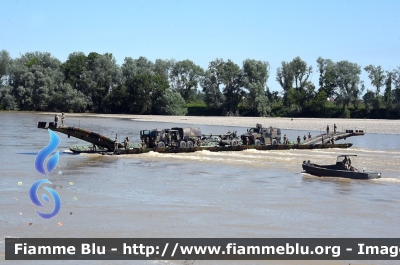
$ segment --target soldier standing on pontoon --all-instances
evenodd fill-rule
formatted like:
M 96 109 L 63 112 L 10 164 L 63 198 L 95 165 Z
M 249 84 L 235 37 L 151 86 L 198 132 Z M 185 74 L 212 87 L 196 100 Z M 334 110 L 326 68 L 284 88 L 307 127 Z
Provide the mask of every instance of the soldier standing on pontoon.
M 117 133 L 115 138 L 114 145 L 114 154 L 118 149 L 118 138 Z
M 127 148 L 129 145 L 129 137 L 127 136 L 124 141 L 124 146 L 126 151 L 127 149 Z
M 54 125 L 57 129 L 57 126 L 59 118 L 57 114 L 55 114 L 54 123 Z
M 61 117 L 62 127 L 65 127 L 65 115 L 63 111 Z

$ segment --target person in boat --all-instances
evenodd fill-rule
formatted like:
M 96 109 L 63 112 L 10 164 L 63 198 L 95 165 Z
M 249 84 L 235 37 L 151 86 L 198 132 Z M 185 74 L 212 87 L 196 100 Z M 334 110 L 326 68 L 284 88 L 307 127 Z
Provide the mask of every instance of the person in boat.
M 117 133 L 114 141 L 114 151 L 115 153 L 118 149 L 118 138 Z
M 65 127 L 65 115 L 63 111 L 61 117 L 62 127 Z
M 127 136 L 124 140 L 124 147 L 126 151 L 127 149 L 127 148 L 129 145 L 129 137 Z
M 346 155 L 342 162 L 343 166 L 347 169 L 348 169 L 348 164 L 349 162 L 347 157 Z
M 57 126 L 59 118 L 57 114 L 55 114 L 54 123 L 54 125 L 57 129 Z

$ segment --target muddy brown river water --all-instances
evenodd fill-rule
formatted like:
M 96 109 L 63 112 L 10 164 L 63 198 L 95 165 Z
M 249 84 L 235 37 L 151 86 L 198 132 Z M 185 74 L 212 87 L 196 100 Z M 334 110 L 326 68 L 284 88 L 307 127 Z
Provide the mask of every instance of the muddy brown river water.
M 35 155 L 49 142 L 49 134 L 44 130 L 36 129 L 37 121 L 46 120 L 51 122 L 52 116 L 35 113 L 0 112 L 0 260 L 4 260 L 4 237 L 15 237 L 182 237 L 250 237 L 291 237 L 295 238 L 314 237 L 400 237 L 400 134 L 368 133 L 364 136 L 348 138 L 345 142 L 355 143 L 351 149 L 263 151 L 252 150 L 214 153 L 206 151 L 180 154 L 166 154 L 150 153 L 138 155 L 116 156 L 60 154 L 60 159 L 56 169 L 48 177 L 61 199 L 62 207 L 58 215 L 46 221 L 36 214 L 37 207 L 30 201 L 28 193 L 32 184 L 43 177 L 34 168 Z M 308 159 L 322 164 L 334 163 L 338 154 L 355 154 L 359 157 L 352 163 L 359 169 L 368 169 L 382 172 L 382 179 L 364 181 L 333 178 L 320 178 L 302 173 L 301 162 Z M 117 131 L 121 137 L 130 136 L 132 142 L 139 140 L 139 130 L 151 128 L 167 128 L 183 124 L 154 122 L 116 118 L 74 117 L 67 118 L 67 125 L 78 125 L 113 137 Z M 96 262 L 87 263 L 106 264 L 266 264 L 266 261 L 249 262 L 229 261 L 122 261 Z M 268 264 L 394 264 L 389 262 L 363 261 L 328 261 L 320 262 L 269 261 Z M 217 126 L 200 124 L 202 132 L 219 133 L 234 130 L 244 134 L 245 128 L 234 126 Z M 69 145 L 86 145 L 82 141 L 59 134 L 61 141 L 58 151 L 68 150 Z M 291 138 L 305 134 L 310 130 L 304 124 L 304 130 L 284 130 Z M 312 135 L 320 132 L 311 129 Z

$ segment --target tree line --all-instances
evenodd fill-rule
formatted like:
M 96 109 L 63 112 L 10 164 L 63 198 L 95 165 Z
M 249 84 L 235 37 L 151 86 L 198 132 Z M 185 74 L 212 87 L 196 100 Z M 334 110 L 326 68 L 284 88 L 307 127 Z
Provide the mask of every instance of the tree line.
M 9 110 L 59 111 L 86 112 L 179 115 L 193 114 L 271 116 L 349 117 L 361 117 L 400 118 L 400 66 L 392 70 L 383 70 L 380 66 L 368 65 L 362 69 L 360 65 L 347 61 L 334 61 L 320 57 L 316 60 L 319 79 L 317 87 L 309 80 L 314 69 L 298 56 L 289 62 L 282 62 L 276 71 L 275 79 L 282 88 L 282 92 L 270 92 L 267 83 L 270 73 L 269 62 L 246 58 L 240 66 L 230 60 L 216 59 L 209 63 L 208 69 L 203 69 L 190 60 L 179 61 L 158 59 L 153 62 L 144 57 L 136 59 L 127 56 L 122 65 L 118 65 L 111 53 L 100 54 L 93 51 L 87 55 L 81 52 L 71 53 L 66 61 L 62 62 L 47 52 L 31 52 L 23 54 L 17 58 L 11 58 L 7 50 L 1 50 L 0 55 L 0 109 Z M 368 73 L 371 88 L 366 90 L 364 82 L 359 78 L 363 69 Z

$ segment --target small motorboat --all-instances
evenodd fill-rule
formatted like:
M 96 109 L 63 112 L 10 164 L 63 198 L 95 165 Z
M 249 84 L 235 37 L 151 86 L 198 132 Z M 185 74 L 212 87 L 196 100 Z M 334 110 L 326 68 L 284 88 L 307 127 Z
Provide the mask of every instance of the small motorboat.
M 351 157 L 355 157 L 358 155 L 339 155 L 337 158 L 336 164 L 332 165 L 320 165 L 312 163 L 308 160 L 309 161 L 303 161 L 302 168 L 309 174 L 317 176 L 340 177 L 344 178 L 359 179 L 375 179 L 381 177 L 381 173 L 377 172 L 369 171 L 360 171 L 353 167 L 351 163 Z

